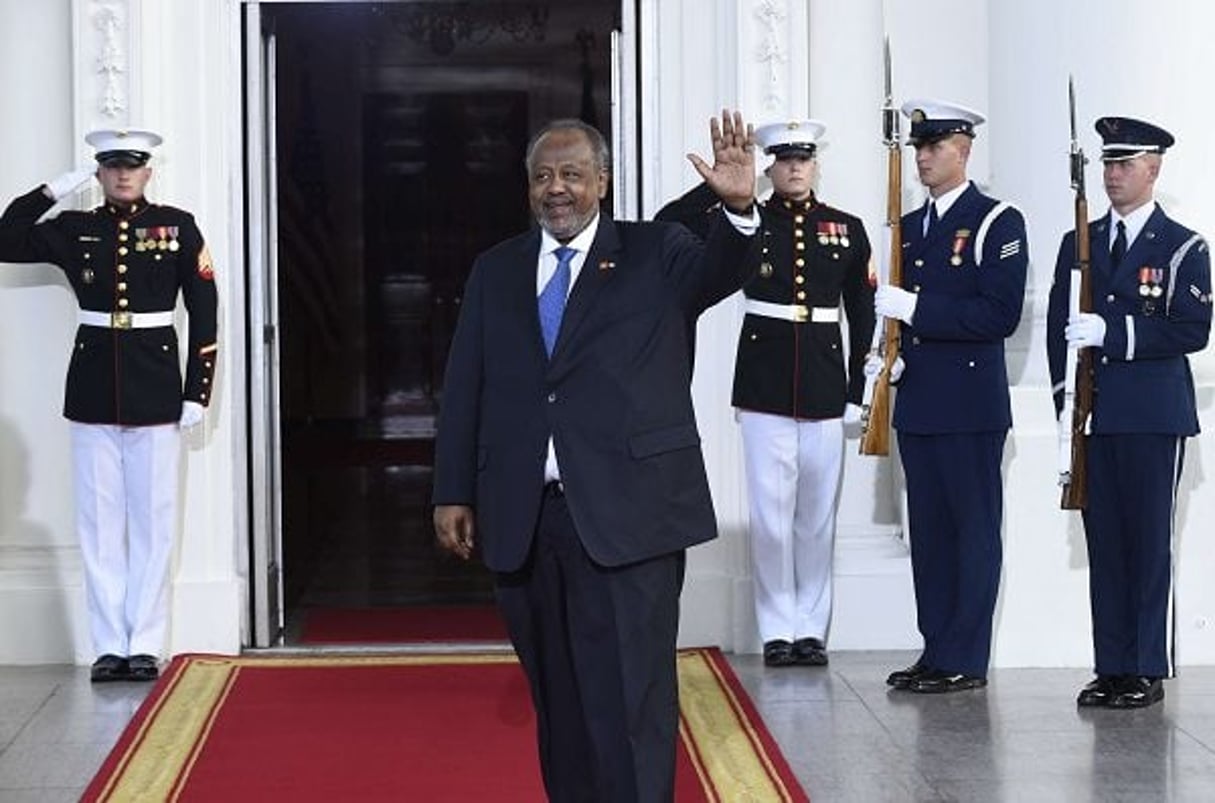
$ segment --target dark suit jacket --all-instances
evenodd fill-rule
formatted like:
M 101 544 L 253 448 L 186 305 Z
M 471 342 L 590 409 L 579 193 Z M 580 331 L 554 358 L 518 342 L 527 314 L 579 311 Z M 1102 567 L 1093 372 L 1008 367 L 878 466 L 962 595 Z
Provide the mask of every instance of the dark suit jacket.
M 981 223 L 999 202 L 981 193 L 971 184 L 957 199 L 925 239 L 922 232 L 923 208 L 902 217 L 901 225 L 903 244 L 902 287 L 920 293 L 911 325 L 902 327 L 901 352 L 906 364 L 896 392 L 893 425 L 903 434 L 934 434 L 1005 431 L 1012 425 L 1004 342 L 1020 322 L 1029 259 L 1022 213 L 1010 206 L 994 217 L 984 232 Z
M 526 560 L 539 514 L 547 443 L 551 433 L 571 514 L 588 554 L 601 565 L 617 566 L 682 549 L 717 535 L 690 392 L 691 364 L 689 333 L 699 313 L 741 287 L 755 261 L 747 258 L 753 238 L 744 237 L 718 212 L 719 220 L 705 243 L 675 224 L 614 222 L 601 215 L 598 231 L 570 296 L 551 361 L 546 357 L 537 313 L 536 280 L 540 235 L 536 229 L 501 243 L 478 257 L 469 278 L 448 362 L 436 446 L 434 503 L 474 505 L 485 562 L 495 572 L 515 571 Z
M 1091 431 L 1099 435 L 1124 433 L 1192 435 L 1199 431 L 1193 380 L 1186 354 L 1200 351 L 1207 345 L 1212 317 L 1210 259 L 1207 244 L 1192 231 L 1172 220 L 1157 206 L 1116 270 L 1110 265 L 1109 244 L 1110 214 L 1088 224 L 1091 247 L 1090 276 L 1094 312 L 1100 314 L 1107 325 L 1104 347 L 1094 350 L 1095 386 Z M 1047 329 L 1048 354 L 1057 413 L 1062 409 L 1066 359 L 1065 329 L 1068 313 L 1071 272 L 1075 258 L 1075 233 L 1070 231 L 1061 242 L 1050 295 Z

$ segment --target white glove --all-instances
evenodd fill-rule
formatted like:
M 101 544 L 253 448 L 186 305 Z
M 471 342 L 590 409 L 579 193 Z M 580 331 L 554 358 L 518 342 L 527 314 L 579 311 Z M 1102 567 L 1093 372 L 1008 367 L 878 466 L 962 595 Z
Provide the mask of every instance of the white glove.
M 850 402 L 846 404 L 843 416 L 843 425 L 848 426 L 859 424 L 861 420 L 862 410 L 861 406 Z
M 886 284 L 877 288 L 875 295 L 875 311 L 878 316 L 897 319 L 906 323 L 911 324 L 918 299 L 917 295 L 898 287 Z
M 203 420 L 204 414 L 204 409 L 202 405 L 193 401 L 184 401 L 182 405 L 182 410 L 179 422 L 179 427 L 184 430 L 188 430 L 198 425 Z
M 93 178 L 96 172 L 96 166 L 82 167 L 63 174 L 51 180 L 46 183 L 47 192 L 55 201 L 59 201 Z
M 879 375 L 884 364 L 884 358 L 876 354 L 872 354 L 867 357 L 863 370 L 866 377 L 871 378 Z M 897 356 L 891 365 L 889 381 L 892 383 L 897 383 L 901 377 L 905 368 L 905 364 L 901 356 Z
M 1081 312 L 1070 317 L 1064 333 L 1069 346 L 1082 347 L 1094 346 L 1099 347 L 1103 346 L 1106 330 L 1106 323 L 1099 314 Z

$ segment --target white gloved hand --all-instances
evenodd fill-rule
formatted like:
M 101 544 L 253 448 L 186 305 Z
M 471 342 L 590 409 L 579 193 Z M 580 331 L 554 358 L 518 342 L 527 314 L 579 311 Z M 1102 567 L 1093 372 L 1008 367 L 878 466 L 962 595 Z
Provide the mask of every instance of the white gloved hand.
M 1064 332 L 1067 341 L 1069 346 L 1082 347 L 1094 346 L 1099 347 L 1103 345 L 1106 332 L 1106 325 L 1104 320 L 1099 314 L 1080 312 L 1070 318 Z
M 193 401 L 184 401 L 182 405 L 182 410 L 179 422 L 179 428 L 186 430 L 191 429 L 203 421 L 204 413 L 204 409 L 202 405 Z
M 847 426 L 859 424 L 861 420 L 862 410 L 861 406 L 850 402 L 846 404 L 843 416 L 843 424 Z
M 884 363 L 884 358 L 876 354 L 871 354 L 866 360 L 864 367 L 864 373 L 866 377 L 876 377 L 882 370 Z M 905 364 L 901 356 L 896 356 L 891 366 L 889 381 L 892 383 L 897 383 L 901 377 L 905 368 Z
M 47 192 L 55 201 L 59 201 L 93 178 L 96 172 L 96 166 L 82 167 L 66 173 L 46 182 Z
M 875 311 L 878 316 L 897 319 L 911 325 L 918 298 L 917 295 L 901 288 L 890 285 L 883 285 L 877 288 L 875 295 Z

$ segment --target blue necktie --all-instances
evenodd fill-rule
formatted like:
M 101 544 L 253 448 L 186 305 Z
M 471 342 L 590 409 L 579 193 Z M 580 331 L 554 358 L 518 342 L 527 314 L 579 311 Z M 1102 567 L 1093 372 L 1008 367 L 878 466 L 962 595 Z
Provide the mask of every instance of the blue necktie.
M 1126 253 L 1127 247 L 1127 239 L 1125 222 L 1120 220 L 1116 225 L 1116 235 L 1111 248 L 1111 263 L 1114 268 L 1118 267 Z
M 560 327 L 569 289 L 571 273 L 570 264 L 576 250 L 562 245 L 553 251 L 558 261 L 556 270 L 538 297 L 539 317 L 547 354 L 551 356 Z
M 929 206 L 929 211 L 924 231 L 925 239 L 932 233 L 934 227 L 938 221 L 937 209 L 934 201 L 930 201 Z

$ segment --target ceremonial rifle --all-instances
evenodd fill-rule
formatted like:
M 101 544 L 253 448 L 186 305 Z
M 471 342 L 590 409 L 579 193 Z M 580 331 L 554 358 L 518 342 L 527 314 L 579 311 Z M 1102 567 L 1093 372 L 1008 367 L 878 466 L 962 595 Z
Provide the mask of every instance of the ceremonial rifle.
M 1094 380 L 1091 347 L 1073 348 L 1069 346 L 1065 372 L 1064 403 L 1059 419 L 1061 508 L 1067 510 L 1083 510 L 1086 505 L 1086 445 L 1088 424 L 1092 409 Z M 1075 256 L 1069 284 L 1069 318 L 1079 312 L 1092 312 L 1090 272 L 1090 244 L 1084 174 L 1086 159 L 1077 139 L 1074 84 L 1069 76 L 1069 105 L 1071 136 L 1070 155 L 1071 184 L 1074 194 Z
M 890 447 L 891 391 L 890 375 L 900 348 L 900 321 L 894 318 L 885 318 L 875 330 L 870 356 L 879 356 L 882 361 L 880 370 L 875 374 L 867 376 L 862 404 L 862 432 L 860 440 L 860 453 L 866 455 L 888 455 Z M 885 224 L 889 238 L 889 260 L 886 280 L 893 286 L 901 286 L 902 260 L 901 226 L 902 186 L 902 150 L 899 111 L 893 103 L 891 59 L 888 36 L 884 42 L 884 72 L 883 139 L 887 149 L 887 199 Z

